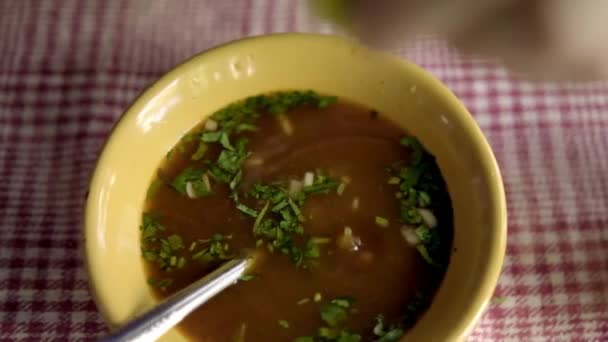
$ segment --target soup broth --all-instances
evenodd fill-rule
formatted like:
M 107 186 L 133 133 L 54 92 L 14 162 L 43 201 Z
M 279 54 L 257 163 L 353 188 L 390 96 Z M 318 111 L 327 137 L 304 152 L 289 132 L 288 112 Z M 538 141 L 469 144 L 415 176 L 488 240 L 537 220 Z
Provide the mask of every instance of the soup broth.
M 142 251 L 150 284 L 157 297 L 164 298 L 202 277 L 223 262 L 247 250 L 256 250 L 256 263 L 250 273 L 187 317 L 179 326 L 185 335 L 197 341 L 354 341 L 397 341 L 428 306 L 442 279 L 449 260 L 452 235 L 452 215 L 449 197 L 433 157 L 424 150 L 417 140 L 374 110 L 309 91 L 292 91 L 252 97 L 218 111 L 185 136 L 167 155 L 150 187 L 142 223 Z

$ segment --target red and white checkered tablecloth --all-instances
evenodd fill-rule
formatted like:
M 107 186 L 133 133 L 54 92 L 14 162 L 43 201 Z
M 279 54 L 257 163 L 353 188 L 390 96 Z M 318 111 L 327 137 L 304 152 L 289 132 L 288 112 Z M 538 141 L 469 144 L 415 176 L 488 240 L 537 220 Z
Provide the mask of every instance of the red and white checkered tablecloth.
M 88 178 L 105 137 L 125 107 L 146 85 L 174 65 L 201 50 L 240 37 L 280 31 L 331 32 L 329 27 L 312 22 L 303 0 L 159 0 L 155 1 L 137 0 L 0 0 L 0 340 L 93 340 L 107 332 L 89 294 L 80 249 L 80 215 Z M 417 62 L 446 83 L 466 104 L 486 134 L 501 165 L 507 192 L 510 220 L 507 256 L 495 300 L 470 337 L 470 341 L 608 341 L 608 84 L 535 84 L 515 79 L 504 70 L 484 61 L 463 59 L 441 43 L 427 37 L 396 52 Z

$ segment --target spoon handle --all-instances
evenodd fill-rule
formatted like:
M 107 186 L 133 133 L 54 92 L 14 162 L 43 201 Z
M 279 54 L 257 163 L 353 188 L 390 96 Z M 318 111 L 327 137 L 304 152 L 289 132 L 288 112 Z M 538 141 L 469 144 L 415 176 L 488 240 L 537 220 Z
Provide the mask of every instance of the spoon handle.
M 231 260 L 225 263 L 217 269 L 194 283 L 176 293 L 152 309 L 137 317 L 109 335 L 101 339 L 99 342 L 154 341 L 177 324 L 187 315 L 229 286 L 234 284 L 243 275 L 250 265 L 252 257 L 245 257 Z

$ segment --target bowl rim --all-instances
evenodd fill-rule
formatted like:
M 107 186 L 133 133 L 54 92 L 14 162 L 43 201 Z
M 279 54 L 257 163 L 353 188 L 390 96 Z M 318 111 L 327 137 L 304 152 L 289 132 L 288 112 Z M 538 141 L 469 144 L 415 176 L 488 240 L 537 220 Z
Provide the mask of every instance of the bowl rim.
M 454 115 L 462 123 L 463 127 L 478 146 L 480 154 L 486 161 L 486 168 L 482 171 L 489 176 L 488 186 L 494 195 L 492 206 L 497 215 L 492 219 L 495 239 L 486 247 L 489 251 L 487 261 L 488 265 L 480 276 L 479 297 L 472 301 L 469 310 L 464 313 L 468 317 L 449 331 L 450 340 L 460 340 L 468 336 L 487 307 L 498 283 L 506 252 L 507 232 L 507 211 L 506 196 L 502 177 L 498 163 L 489 143 L 474 118 L 452 91 L 428 71 L 410 61 L 389 53 L 373 50 L 401 69 L 407 68 L 410 73 L 418 74 L 422 81 L 433 87 L 438 96 L 442 97 L 450 108 L 454 108 Z M 245 42 L 260 40 L 279 40 L 306 39 L 335 41 L 336 43 L 351 42 L 348 38 L 332 34 L 308 33 L 274 33 L 241 38 L 223 43 L 201 51 L 177 64 L 151 82 L 136 95 L 110 129 L 92 169 L 90 175 L 81 217 L 82 223 L 81 248 L 89 291 L 104 323 L 111 329 L 118 327 L 111 320 L 107 309 L 110 305 L 101 301 L 98 295 L 98 285 L 93 280 L 95 271 L 90 259 L 95 252 L 95 244 L 88 237 L 94 237 L 97 226 L 87 226 L 88 219 L 95 210 L 92 205 L 90 188 L 99 176 L 99 167 L 108 146 L 113 139 L 115 131 L 121 127 L 126 117 L 136 115 L 137 104 L 149 102 L 156 94 L 170 83 L 189 65 L 199 63 L 209 52 L 230 48 Z

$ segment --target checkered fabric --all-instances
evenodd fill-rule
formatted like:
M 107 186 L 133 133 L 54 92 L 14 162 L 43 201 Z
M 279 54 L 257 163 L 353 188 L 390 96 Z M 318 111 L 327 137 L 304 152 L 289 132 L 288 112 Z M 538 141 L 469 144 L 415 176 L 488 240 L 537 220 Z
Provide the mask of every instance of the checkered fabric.
M 175 64 L 201 50 L 240 37 L 280 31 L 331 32 L 328 26 L 313 22 L 302 0 L 182 0 L 178 1 L 160 0 L 0 0 L 0 340 L 92 340 L 107 332 L 89 294 L 80 249 L 80 216 L 88 179 L 103 142 L 120 113 L 145 86 Z M 503 69 L 485 61 L 464 59 L 437 40 L 425 38 L 395 51 L 425 67 L 450 87 L 466 103 L 487 136 L 501 165 L 507 192 L 510 222 L 507 255 L 496 297 L 470 337 L 470 341 L 608 341 L 608 83 L 579 84 L 537 84 L 515 79 Z

